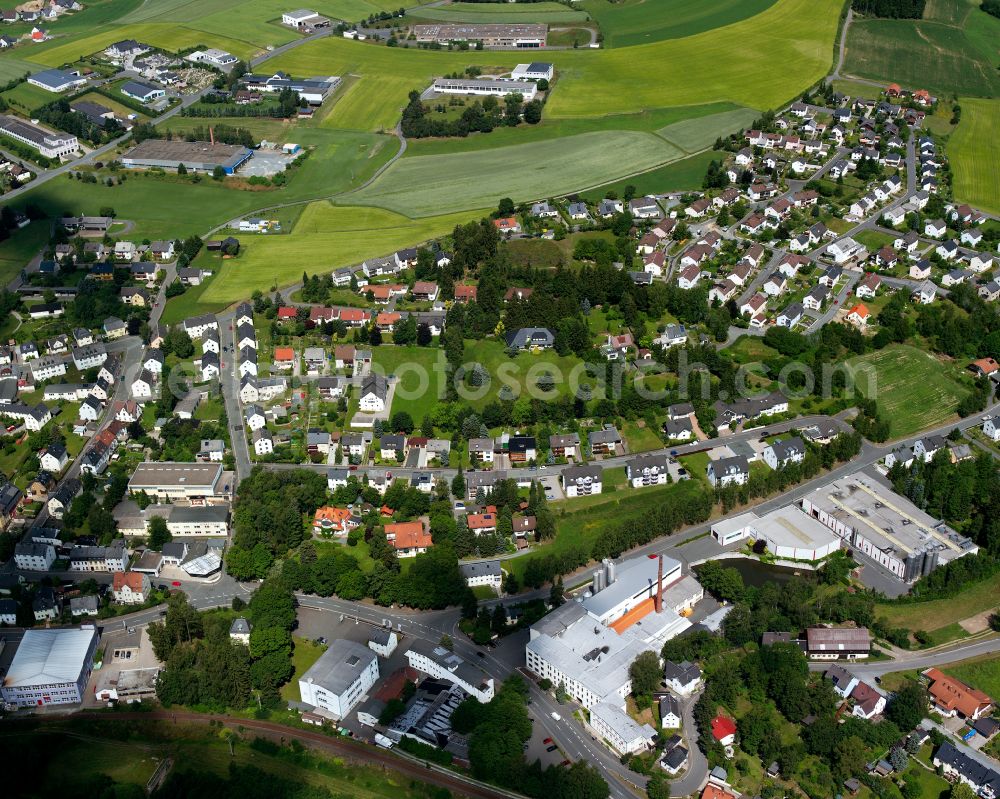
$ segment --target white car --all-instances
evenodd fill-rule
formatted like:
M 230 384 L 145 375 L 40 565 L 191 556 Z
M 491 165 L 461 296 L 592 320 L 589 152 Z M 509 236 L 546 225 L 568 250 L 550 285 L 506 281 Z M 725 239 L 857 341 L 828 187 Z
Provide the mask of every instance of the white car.
M 552 719 L 556 721 L 560 721 L 561 717 L 558 713 L 553 711 L 550 715 Z

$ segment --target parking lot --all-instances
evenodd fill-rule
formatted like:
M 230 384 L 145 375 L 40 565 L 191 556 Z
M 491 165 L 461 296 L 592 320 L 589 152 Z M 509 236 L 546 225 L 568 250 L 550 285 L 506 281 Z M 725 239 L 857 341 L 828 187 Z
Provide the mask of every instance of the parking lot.
M 241 175 L 247 177 L 257 176 L 262 177 L 270 177 L 283 171 L 294 160 L 294 156 L 277 151 L 263 150 L 256 150 L 254 154 L 237 172 Z

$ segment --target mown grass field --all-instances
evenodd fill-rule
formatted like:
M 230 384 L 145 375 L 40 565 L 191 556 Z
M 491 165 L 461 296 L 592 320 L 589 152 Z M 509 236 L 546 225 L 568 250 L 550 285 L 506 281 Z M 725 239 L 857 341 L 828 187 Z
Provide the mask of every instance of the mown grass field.
M 493 207 L 500 197 L 510 197 L 516 201 L 555 195 L 606 182 L 681 158 L 684 153 L 653 134 L 632 131 L 590 133 L 568 138 L 453 155 L 435 155 L 402 159 L 391 166 L 368 187 L 347 196 L 358 203 L 377 205 L 411 216 L 424 216 L 474 207 Z
M 956 371 L 928 353 L 910 345 L 893 345 L 846 362 L 854 372 L 857 389 L 865 396 L 876 400 L 880 413 L 889 420 L 892 438 L 903 437 L 943 423 L 954 417 L 958 402 L 967 392 L 956 380 Z
M 456 2 L 436 7 L 418 9 L 413 12 L 413 18 L 445 22 L 494 23 L 548 23 L 554 25 L 587 21 L 591 18 L 587 12 L 573 9 L 555 2 L 519 3 L 470 3 Z
M 900 84 L 912 88 L 925 88 L 933 92 L 980 96 L 996 96 L 1000 88 L 1000 76 L 995 69 L 1000 62 L 1000 21 L 980 10 L 975 0 L 934 0 L 927 5 L 923 20 L 855 19 L 848 32 L 844 72 L 850 75 Z
M 295 670 L 292 678 L 280 689 L 281 697 L 287 701 L 300 702 L 301 698 L 298 685 L 298 681 L 319 658 L 327 647 L 305 638 L 296 635 L 293 639 L 294 648 L 292 654 L 292 662 Z
M 385 74 L 381 75 L 364 75 L 349 86 L 323 121 L 322 126 L 333 129 L 371 131 L 392 131 L 399 121 L 409 91 L 415 88 L 411 80 L 404 76 Z
M 594 117 L 681 105 L 694 105 L 727 100 L 751 108 L 770 108 L 788 100 L 823 76 L 829 68 L 841 4 L 835 0 L 780 0 L 761 13 L 731 25 L 682 38 L 618 49 L 549 51 L 545 56 L 555 64 L 559 80 L 545 111 L 551 117 Z M 299 47 L 274 59 L 270 66 L 297 74 L 394 74 L 425 85 L 433 76 L 464 69 L 468 65 L 513 67 L 525 54 L 500 52 L 447 52 L 375 47 L 332 37 Z M 655 80 L 643 79 L 636 70 L 639 64 L 663 65 Z M 398 99 L 400 108 L 405 102 L 405 93 Z
M 282 286 L 297 282 L 304 271 L 309 273 L 326 272 L 340 266 L 356 264 L 369 257 L 380 255 L 450 232 L 456 225 L 479 217 L 481 212 L 464 212 L 415 220 L 381 209 L 366 207 L 340 207 L 324 201 L 310 204 L 303 212 L 290 235 L 242 237 L 243 250 L 238 258 L 227 261 L 216 276 L 206 284 L 199 300 L 207 307 L 223 307 L 249 295 L 256 289 L 268 290 L 273 285 Z
M 27 73 L 37 71 L 37 65 L 25 60 L 9 56 L 5 56 L 0 59 L 0 83 L 5 83 L 23 76 Z
M 624 0 L 612 3 L 607 0 L 584 0 L 580 5 L 597 21 L 604 35 L 605 47 L 621 47 L 689 36 L 740 21 L 759 13 L 770 7 L 775 0 L 721 0 L 711 3 L 705 3 L 698 0 Z
M 690 120 L 709 126 L 708 117 L 713 116 L 719 118 L 745 110 L 730 103 L 721 102 L 650 110 L 632 114 L 616 114 L 592 119 L 574 118 L 550 118 L 546 116 L 536 125 L 522 125 L 515 128 L 501 127 L 487 134 L 475 134 L 462 138 L 433 138 L 409 140 L 405 158 L 436 154 L 447 154 L 543 141 L 603 130 L 609 131 L 628 130 L 654 132 L 671 129 L 675 124 Z
M 891 626 L 900 626 L 915 630 L 924 630 L 932 632 L 996 607 L 1000 604 L 1000 575 L 972 586 L 953 597 L 910 604 L 880 604 L 876 606 L 876 615 L 887 619 Z
M 964 682 L 969 685 L 986 693 L 992 697 L 1000 696 L 1000 658 L 991 657 L 978 660 L 968 661 L 948 666 L 943 669 L 946 673 Z
M 708 166 L 711 161 L 718 158 L 718 154 L 707 150 L 650 171 L 621 180 L 611 182 L 581 193 L 583 197 L 595 202 L 604 197 L 608 191 L 614 191 L 620 195 L 624 192 L 627 186 L 632 186 L 640 196 L 649 193 L 694 190 L 700 188 Z
M 750 125 L 758 115 L 757 111 L 747 108 L 741 108 L 672 123 L 656 131 L 656 133 L 686 152 L 692 153 L 712 146 L 716 139 Z
M 1000 138 L 997 133 L 1000 128 L 1000 100 L 964 98 L 960 102 L 962 109 L 961 121 L 947 144 L 947 152 L 951 162 L 955 198 L 996 214 L 1000 214 Z

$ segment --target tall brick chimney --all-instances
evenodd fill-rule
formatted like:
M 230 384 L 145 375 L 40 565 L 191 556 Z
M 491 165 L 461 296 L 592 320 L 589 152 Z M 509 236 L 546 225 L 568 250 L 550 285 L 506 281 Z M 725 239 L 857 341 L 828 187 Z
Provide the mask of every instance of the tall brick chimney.
M 663 555 L 660 553 L 658 560 L 658 570 L 657 583 L 654 603 L 655 613 L 662 613 L 662 590 L 663 568 Z

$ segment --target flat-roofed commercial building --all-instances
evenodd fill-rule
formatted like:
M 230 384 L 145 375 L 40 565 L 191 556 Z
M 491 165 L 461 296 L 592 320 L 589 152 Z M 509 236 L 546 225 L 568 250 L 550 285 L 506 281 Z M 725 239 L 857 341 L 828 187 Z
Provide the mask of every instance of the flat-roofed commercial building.
M 129 482 L 129 491 L 136 493 L 144 490 L 148 495 L 161 499 L 217 502 L 227 500 L 231 497 L 234 480 L 234 474 L 225 471 L 220 463 L 145 462 L 138 465 Z
M 504 96 L 517 93 L 522 95 L 525 101 L 533 100 L 537 92 L 537 87 L 534 82 L 528 81 L 490 79 L 461 79 L 439 78 L 434 81 L 432 88 L 435 93 L 442 94 Z
M 418 43 L 431 43 L 446 44 L 454 42 L 482 42 L 484 47 L 495 48 L 513 48 L 524 49 L 546 47 L 547 24 L 528 23 L 526 24 L 416 24 L 412 29 Z
M 779 558 L 806 561 L 820 561 L 840 549 L 843 540 L 828 527 L 796 506 L 788 506 L 773 511 L 762 516 L 749 512 L 717 522 L 711 526 L 712 536 L 724 546 L 748 538 L 764 542 L 769 552 Z
M 411 647 L 405 654 L 410 667 L 435 679 L 442 679 L 458 686 L 482 703 L 490 702 L 494 695 L 494 680 L 477 667 L 467 662 L 447 648 L 421 639 L 416 639 Z
M 32 707 L 81 702 L 90 674 L 99 637 L 93 625 L 76 628 L 26 630 L 2 683 L 2 694 L 4 701 L 19 707 Z
M 338 639 L 331 642 L 330 646 L 299 680 L 300 695 L 303 702 L 325 711 L 339 719 L 344 718 L 364 696 L 379 678 L 378 658 L 375 652 L 360 643 L 343 639 Z
M 618 564 L 606 560 L 594 574 L 591 590 L 581 601 L 569 601 L 532 626 L 526 650 L 527 667 L 537 675 L 563 685 L 568 694 L 589 710 L 603 702 L 622 710 L 631 688 L 630 666 L 637 656 L 647 650 L 659 651 L 664 643 L 692 626 L 683 615 L 703 597 L 703 589 L 693 577 L 681 574 L 681 563 L 664 557 L 662 567 L 658 560 L 641 557 Z
M 177 169 L 182 163 L 187 170 L 211 174 L 218 167 L 222 167 L 226 174 L 232 174 L 254 154 L 251 150 L 242 146 L 197 141 L 193 142 L 174 140 L 146 139 L 123 155 L 122 164 L 129 168 L 148 168 Z
M 854 550 L 873 561 L 905 583 L 911 583 L 945 563 L 979 551 L 978 546 L 940 520 L 933 518 L 904 497 L 899 495 L 873 477 L 860 471 L 816 489 L 802 499 L 802 509 L 831 529 Z
M 52 131 L 39 125 L 8 115 L 0 115 L 0 134 L 8 136 L 37 150 L 43 156 L 50 158 L 57 158 L 74 154 L 80 149 L 77 137 L 68 133 Z

